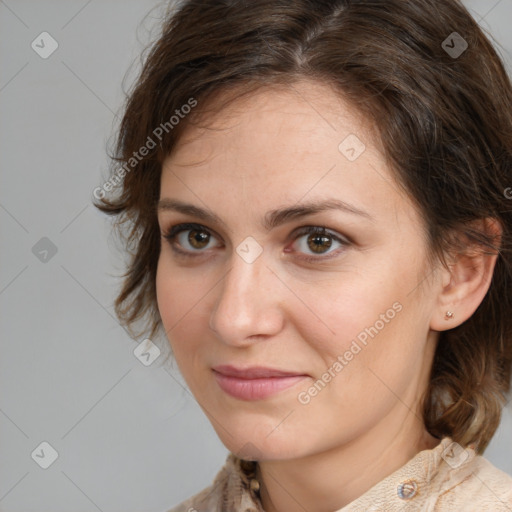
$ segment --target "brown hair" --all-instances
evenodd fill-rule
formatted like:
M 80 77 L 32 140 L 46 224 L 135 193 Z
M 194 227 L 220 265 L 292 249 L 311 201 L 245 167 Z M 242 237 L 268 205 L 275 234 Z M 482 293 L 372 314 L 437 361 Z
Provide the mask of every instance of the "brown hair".
M 160 235 L 155 206 L 159 198 L 161 163 L 172 151 L 185 127 L 222 93 L 231 91 L 230 100 L 271 84 L 290 84 L 299 79 L 312 79 L 331 85 L 373 123 L 397 180 L 419 208 L 428 229 L 429 255 L 446 265 L 445 253 L 465 245 L 453 245 L 459 239 L 499 253 L 490 289 L 472 317 L 458 327 L 441 332 L 424 405 L 424 421 L 429 432 L 437 437 L 448 435 L 464 446 L 474 442 L 482 454 L 500 422 L 502 406 L 510 386 L 512 358 L 512 203 L 506 192 L 512 185 L 512 87 L 501 60 L 482 30 L 458 0 L 189 0 L 180 3 L 163 21 L 161 34 L 148 53 L 140 75 L 128 97 L 118 135 L 110 182 L 95 190 L 96 207 L 117 217 L 116 227 L 123 236 L 130 259 L 115 306 L 118 317 L 132 335 L 135 322 L 146 319 L 146 330 L 152 338 L 162 325 L 156 302 L 156 271 L 160 248 Z M 503 229 L 501 246 L 470 222 L 487 217 L 499 219 Z M 107 198 L 105 191 L 118 193 Z

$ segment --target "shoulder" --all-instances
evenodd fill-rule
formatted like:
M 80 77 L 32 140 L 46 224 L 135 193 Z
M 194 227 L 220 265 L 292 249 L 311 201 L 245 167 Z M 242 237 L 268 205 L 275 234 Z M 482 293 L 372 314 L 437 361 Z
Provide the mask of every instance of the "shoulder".
M 217 474 L 212 484 L 198 493 L 166 512 L 236 512 L 240 511 L 249 512 L 264 512 L 257 497 L 250 489 L 250 482 L 241 460 L 231 453 L 227 457 L 225 464 Z
M 360 497 L 337 512 L 385 511 L 390 512 L 452 512 L 456 511 L 473 512 L 491 511 L 496 512 L 512 512 L 512 477 L 498 469 L 483 457 L 476 454 L 473 447 L 463 448 L 446 436 L 435 448 L 422 451 L 403 466 L 370 489 Z
M 457 467 L 448 467 L 444 473 L 443 484 L 440 489 L 439 495 L 434 510 L 493 510 L 493 512 L 512 512 L 512 477 L 494 466 L 485 457 L 478 455 L 472 455 L 468 461 Z

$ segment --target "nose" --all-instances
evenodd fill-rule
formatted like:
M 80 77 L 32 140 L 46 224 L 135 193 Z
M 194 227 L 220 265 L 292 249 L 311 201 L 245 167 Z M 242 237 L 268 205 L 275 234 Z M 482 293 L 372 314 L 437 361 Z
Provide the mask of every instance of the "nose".
M 269 265 L 264 252 L 254 261 L 250 263 L 246 262 L 238 253 L 234 252 L 230 261 L 231 266 L 216 289 L 218 293 L 210 317 L 210 327 L 224 343 L 236 346 L 243 346 L 253 344 L 256 338 L 266 338 L 276 334 L 283 328 L 283 310 L 282 305 L 285 298 L 286 288 Z

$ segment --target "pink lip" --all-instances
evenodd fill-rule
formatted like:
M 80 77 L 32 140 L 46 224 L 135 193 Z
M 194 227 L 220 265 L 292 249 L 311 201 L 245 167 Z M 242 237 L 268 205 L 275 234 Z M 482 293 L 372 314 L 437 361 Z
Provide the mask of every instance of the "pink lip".
M 213 367 L 214 374 L 217 382 L 222 390 L 233 397 L 245 400 L 257 400 L 266 398 L 290 387 L 307 377 L 307 375 L 288 372 L 262 367 L 253 367 L 245 369 L 241 369 L 225 365 Z

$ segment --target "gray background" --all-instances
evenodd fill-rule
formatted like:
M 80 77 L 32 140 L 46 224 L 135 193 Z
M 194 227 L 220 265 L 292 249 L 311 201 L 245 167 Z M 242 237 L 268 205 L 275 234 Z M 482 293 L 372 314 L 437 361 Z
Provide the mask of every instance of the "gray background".
M 116 321 L 112 306 L 119 281 L 112 277 L 121 273 L 123 258 L 110 235 L 109 222 L 91 206 L 92 190 L 103 183 L 108 164 L 106 149 L 123 102 L 122 80 L 132 65 L 124 85 L 129 85 L 138 68 L 138 54 L 155 34 L 157 19 L 163 12 L 163 4 L 148 0 L 0 1 L 0 158 L 2 169 L 0 191 L 1 253 L 0 278 L 1 341 L 0 374 L 0 510 L 7 512 L 164 511 L 210 484 L 228 454 L 174 367 L 155 364 L 146 367 L 132 353 L 142 340 L 132 340 Z M 512 0 L 475 0 L 466 2 L 482 26 L 504 47 L 500 51 L 512 71 Z M 499 430 L 485 455 L 498 467 L 512 474 L 512 405 L 508 404 Z M 60 46 L 48 59 L 42 59 L 30 46 L 42 31 L 48 31 Z M 49 469 L 42 469 L 31 455 L 46 440 L 59 454 Z M 58 250 L 44 254 L 46 236 Z

